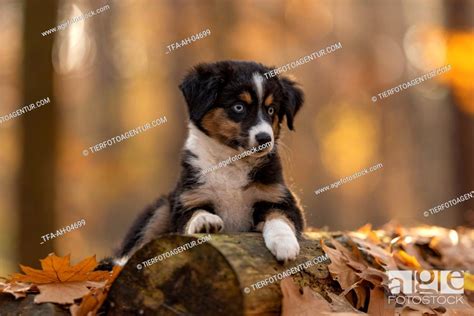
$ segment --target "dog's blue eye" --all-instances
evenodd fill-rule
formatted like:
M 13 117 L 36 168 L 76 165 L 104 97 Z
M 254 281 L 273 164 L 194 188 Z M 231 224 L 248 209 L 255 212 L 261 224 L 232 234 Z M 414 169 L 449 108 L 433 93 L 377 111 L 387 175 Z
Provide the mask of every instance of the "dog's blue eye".
M 237 104 L 233 106 L 232 109 L 237 113 L 242 113 L 244 110 L 244 106 L 241 104 Z
M 270 116 L 274 114 L 274 108 L 273 107 L 269 107 L 267 110 L 267 111 Z

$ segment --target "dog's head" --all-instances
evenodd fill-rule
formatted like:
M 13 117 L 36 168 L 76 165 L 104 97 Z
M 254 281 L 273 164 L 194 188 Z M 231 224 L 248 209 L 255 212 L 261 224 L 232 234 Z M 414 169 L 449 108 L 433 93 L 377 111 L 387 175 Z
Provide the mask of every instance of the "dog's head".
M 279 138 L 281 123 L 285 117 L 289 129 L 293 130 L 294 117 L 302 105 L 304 97 L 302 90 L 297 87 L 295 82 L 287 78 L 277 76 L 267 79 L 264 74 L 272 69 L 253 62 L 231 61 L 219 62 L 199 65 L 189 72 L 180 86 L 188 106 L 190 120 L 204 133 L 224 144 L 238 150 L 246 150 L 271 141 L 272 145 L 267 147 L 260 155 L 270 152 L 273 146 L 274 141 Z

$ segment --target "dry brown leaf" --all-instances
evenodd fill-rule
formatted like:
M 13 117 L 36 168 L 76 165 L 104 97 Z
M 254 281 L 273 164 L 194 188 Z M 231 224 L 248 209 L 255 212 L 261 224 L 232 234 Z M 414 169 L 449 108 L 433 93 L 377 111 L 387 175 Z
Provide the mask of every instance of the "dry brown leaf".
M 36 288 L 34 285 L 25 283 L 19 283 L 13 282 L 15 283 L 9 283 L 7 284 L 3 283 L 3 288 L 0 288 L 0 292 L 7 293 L 14 295 L 16 299 L 26 297 L 26 292 Z
M 337 295 L 333 293 L 328 293 L 328 295 L 331 299 L 331 301 L 332 301 L 330 305 L 331 309 L 333 312 L 333 314 L 338 314 L 336 315 L 340 316 L 343 314 L 348 315 L 361 315 L 365 314 L 355 309 L 343 296 Z
M 348 239 L 349 246 L 351 247 L 351 250 L 350 250 L 341 244 L 341 243 L 334 239 L 331 239 L 331 243 L 335 246 L 336 250 L 339 250 L 346 258 L 349 266 L 358 271 L 362 271 L 367 268 L 367 263 L 358 249 L 356 244 L 351 241 L 353 240 Z
M 471 306 L 465 306 L 465 307 L 453 309 L 448 309 L 446 313 L 443 315 L 448 316 L 470 316 L 474 315 L 474 308 Z
M 71 305 L 70 310 L 72 316 L 86 316 L 90 314 L 95 315 L 104 301 L 107 295 L 105 287 L 102 288 L 94 289 L 82 298 L 80 305 L 75 304 Z
M 354 305 L 356 309 L 358 309 L 365 306 L 365 302 L 367 297 L 367 293 L 369 290 L 369 289 L 363 286 L 356 286 L 351 290 L 354 292 L 356 299 L 356 300 Z
M 114 266 L 111 276 L 107 282 L 106 286 L 104 287 L 93 289 L 91 292 L 84 296 L 79 306 L 75 304 L 70 307 L 70 311 L 73 316 L 86 316 L 90 313 L 94 314 L 98 312 L 99 308 L 100 308 L 107 297 L 110 287 L 123 268 L 119 266 Z
M 74 300 L 80 298 L 84 296 L 90 292 L 90 288 L 99 288 L 104 286 L 106 282 L 76 281 L 71 282 L 50 283 L 37 286 L 41 294 L 36 295 L 34 299 L 34 303 L 42 303 L 49 302 L 61 304 L 70 304 L 74 303 Z
M 24 297 L 29 290 L 34 289 L 40 292 L 34 299 L 35 303 L 40 303 L 49 302 L 63 304 L 73 304 L 74 300 L 82 297 L 89 293 L 93 289 L 102 288 L 106 285 L 106 281 L 111 277 L 111 273 L 107 271 L 93 271 L 97 264 L 95 256 L 88 257 L 77 264 L 72 266 L 70 264 L 70 255 L 63 257 L 59 257 L 53 254 L 49 254 L 46 258 L 40 260 L 41 264 L 42 270 L 20 265 L 21 269 L 26 274 L 15 273 L 7 283 L 7 287 L 3 289 L 3 292 L 10 293 L 18 297 Z
M 330 258 L 331 262 L 328 266 L 329 271 L 335 280 L 337 280 L 343 290 L 349 288 L 353 285 L 360 280 L 354 270 L 347 265 L 348 260 L 342 252 L 338 250 L 328 247 L 323 241 L 322 246 L 324 251 Z
M 375 286 L 379 286 L 388 281 L 388 276 L 383 272 L 377 269 L 371 267 L 367 267 L 366 269 L 361 272 L 356 274 L 360 277 L 360 278 L 369 282 L 373 285 Z
M 392 316 L 396 313 L 394 308 L 390 309 L 387 302 L 386 298 L 384 294 L 383 288 L 379 287 L 375 287 L 377 288 L 372 289 L 370 293 L 370 299 L 369 303 L 368 312 L 369 315 L 380 316 Z
M 45 259 L 40 259 L 41 265 L 43 270 L 38 270 L 30 267 L 19 265 L 25 274 L 15 273 L 10 280 L 12 282 L 19 282 L 41 284 L 86 281 L 103 281 L 109 279 L 110 273 L 106 271 L 93 271 L 97 264 L 95 256 L 88 257 L 74 266 L 70 266 L 70 255 L 63 257 L 59 257 L 53 254 L 49 254 Z
M 368 269 L 367 264 L 362 255 L 355 244 L 349 239 L 349 249 L 336 240 L 331 238 L 331 244 L 333 244 L 336 249 L 332 249 L 323 243 L 323 249 L 329 256 L 331 260 L 331 264 L 327 267 L 334 279 L 337 280 L 341 287 L 344 291 L 342 295 L 353 301 L 353 305 L 357 308 L 365 306 L 368 289 L 360 282 L 363 281 L 358 274 Z M 348 304 L 347 300 L 343 300 Z
M 307 287 L 303 288 L 303 294 L 300 293 L 299 288 L 293 281 L 292 278 L 284 278 L 280 284 L 283 296 L 282 303 L 282 316 L 314 316 L 316 311 L 320 315 L 324 315 L 331 312 L 330 304 L 318 294 L 309 288 Z
M 357 243 L 360 247 L 359 250 L 364 251 L 370 255 L 375 259 L 377 263 L 384 267 L 387 270 L 396 270 L 398 269 L 394 259 L 390 253 L 386 250 L 381 247 L 371 243 L 368 241 L 355 237 L 351 237 L 353 241 Z
M 419 251 L 417 247 L 412 243 L 403 243 L 403 247 L 407 254 L 408 254 L 416 259 L 416 260 L 420 265 L 423 269 L 428 270 L 433 269 L 433 267 L 431 264 L 424 260 Z
M 352 316 L 364 314 L 356 310 L 343 298 L 331 293 L 328 294 L 333 302 L 331 303 L 327 302 L 322 296 L 308 287 L 304 287 L 301 294 L 299 287 L 293 282 L 292 278 L 286 278 L 282 280 L 280 284 L 283 296 L 282 305 L 282 316 L 303 316 L 326 315 L 348 316 Z
M 420 315 L 435 315 L 438 313 L 427 305 L 419 304 L 415 304 L 407 303 L 401 308 L 402 310 L 402 314 L 404 315 L 410 313 L 410 311 L 415 311 Z

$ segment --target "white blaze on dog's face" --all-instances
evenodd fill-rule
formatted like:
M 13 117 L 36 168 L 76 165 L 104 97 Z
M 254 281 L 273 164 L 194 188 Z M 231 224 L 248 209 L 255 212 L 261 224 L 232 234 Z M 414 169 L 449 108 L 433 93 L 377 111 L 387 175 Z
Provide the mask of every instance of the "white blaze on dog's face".
M 253 156 L 262 156 L 271 152 L 279 137 L 282 121 L 286 118 L 288 127 L 293 130 L 293 120 L 303 101 L 302 91 L 296 87 L 294 82 L 286 78 L 273 77 L 267 80 L 263 75 L 272 69 L 253 62 L 242 62 L 229 61 L 210 64 L 202 64 L 197 66 L 187 76 L 180 86 L 188 105 L 190 118 L 194 125 L 208 136 L 229 147 L 240 152 L 254 148 L 260 149 Z M 264 148 L 258 146 L 266 144 Z
M 257 100 L 259 107 L 256 120 L 255 125 L 251 127 L 248 134 L 249 143 L 250 147 L 257 147 L 269 143 L 270 145 L 259 151 L 255 153 L 255 156 L 259 156 L 264 155 L 272 150 L 274 143 L 274 133 L 272 125 L 271 126 L 272 121 L 267 119 L 263 112 L 268 112 L 269 110 L 274 111 L 274 109 L 269 107 L 264 107 L 262 106 L 264 94 L 264 78 L 258 73 L 254 73 L 252 77 L 255 91 L 257 95 Z

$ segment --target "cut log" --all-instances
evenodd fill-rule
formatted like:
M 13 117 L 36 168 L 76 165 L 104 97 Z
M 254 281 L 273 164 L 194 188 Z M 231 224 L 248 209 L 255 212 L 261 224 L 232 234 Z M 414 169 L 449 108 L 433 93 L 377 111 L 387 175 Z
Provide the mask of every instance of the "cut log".
M 8 294 L 0 294 L 0 316 L 15 316 L 19 315 L 26 316 L 41 316 L 45 315 L 56 316 L 65 316 L 70 314 L 67 308 L 64 308 L 60 305 L 50 303 L 36 304 L 34 302 L 34 295 L 28 294 L 25 298 L 15 299 L 12 295 Z
M 320 238 L 329 237 L 329 234 L 309 233 L 300 242 L 301 251 L 297 259 L 283 264 L 276 261 L 265 245 L 261 234 L 253 233 L 231 235 L 213 234 L 211 240 L 174 255 L 159 256 L 179 247 L 197 240 L 205 235 L 184 236 L 180 235 L 165 235 L 147 244 L 130 259 L 112 286 L 106 305 L 109 315 L 127 315 L 131 314 L 160 315 L 280 315 L 282 297 L 279 285 L 281 278 L 289 274 L 300 284 L 309 286 L 326 297 L 328 292 L 340 293 L 340 287 L 331 279 L 327 266 L 330 262 L 321 249 Z M 158 261 L 150 259 L 158 256 Z

